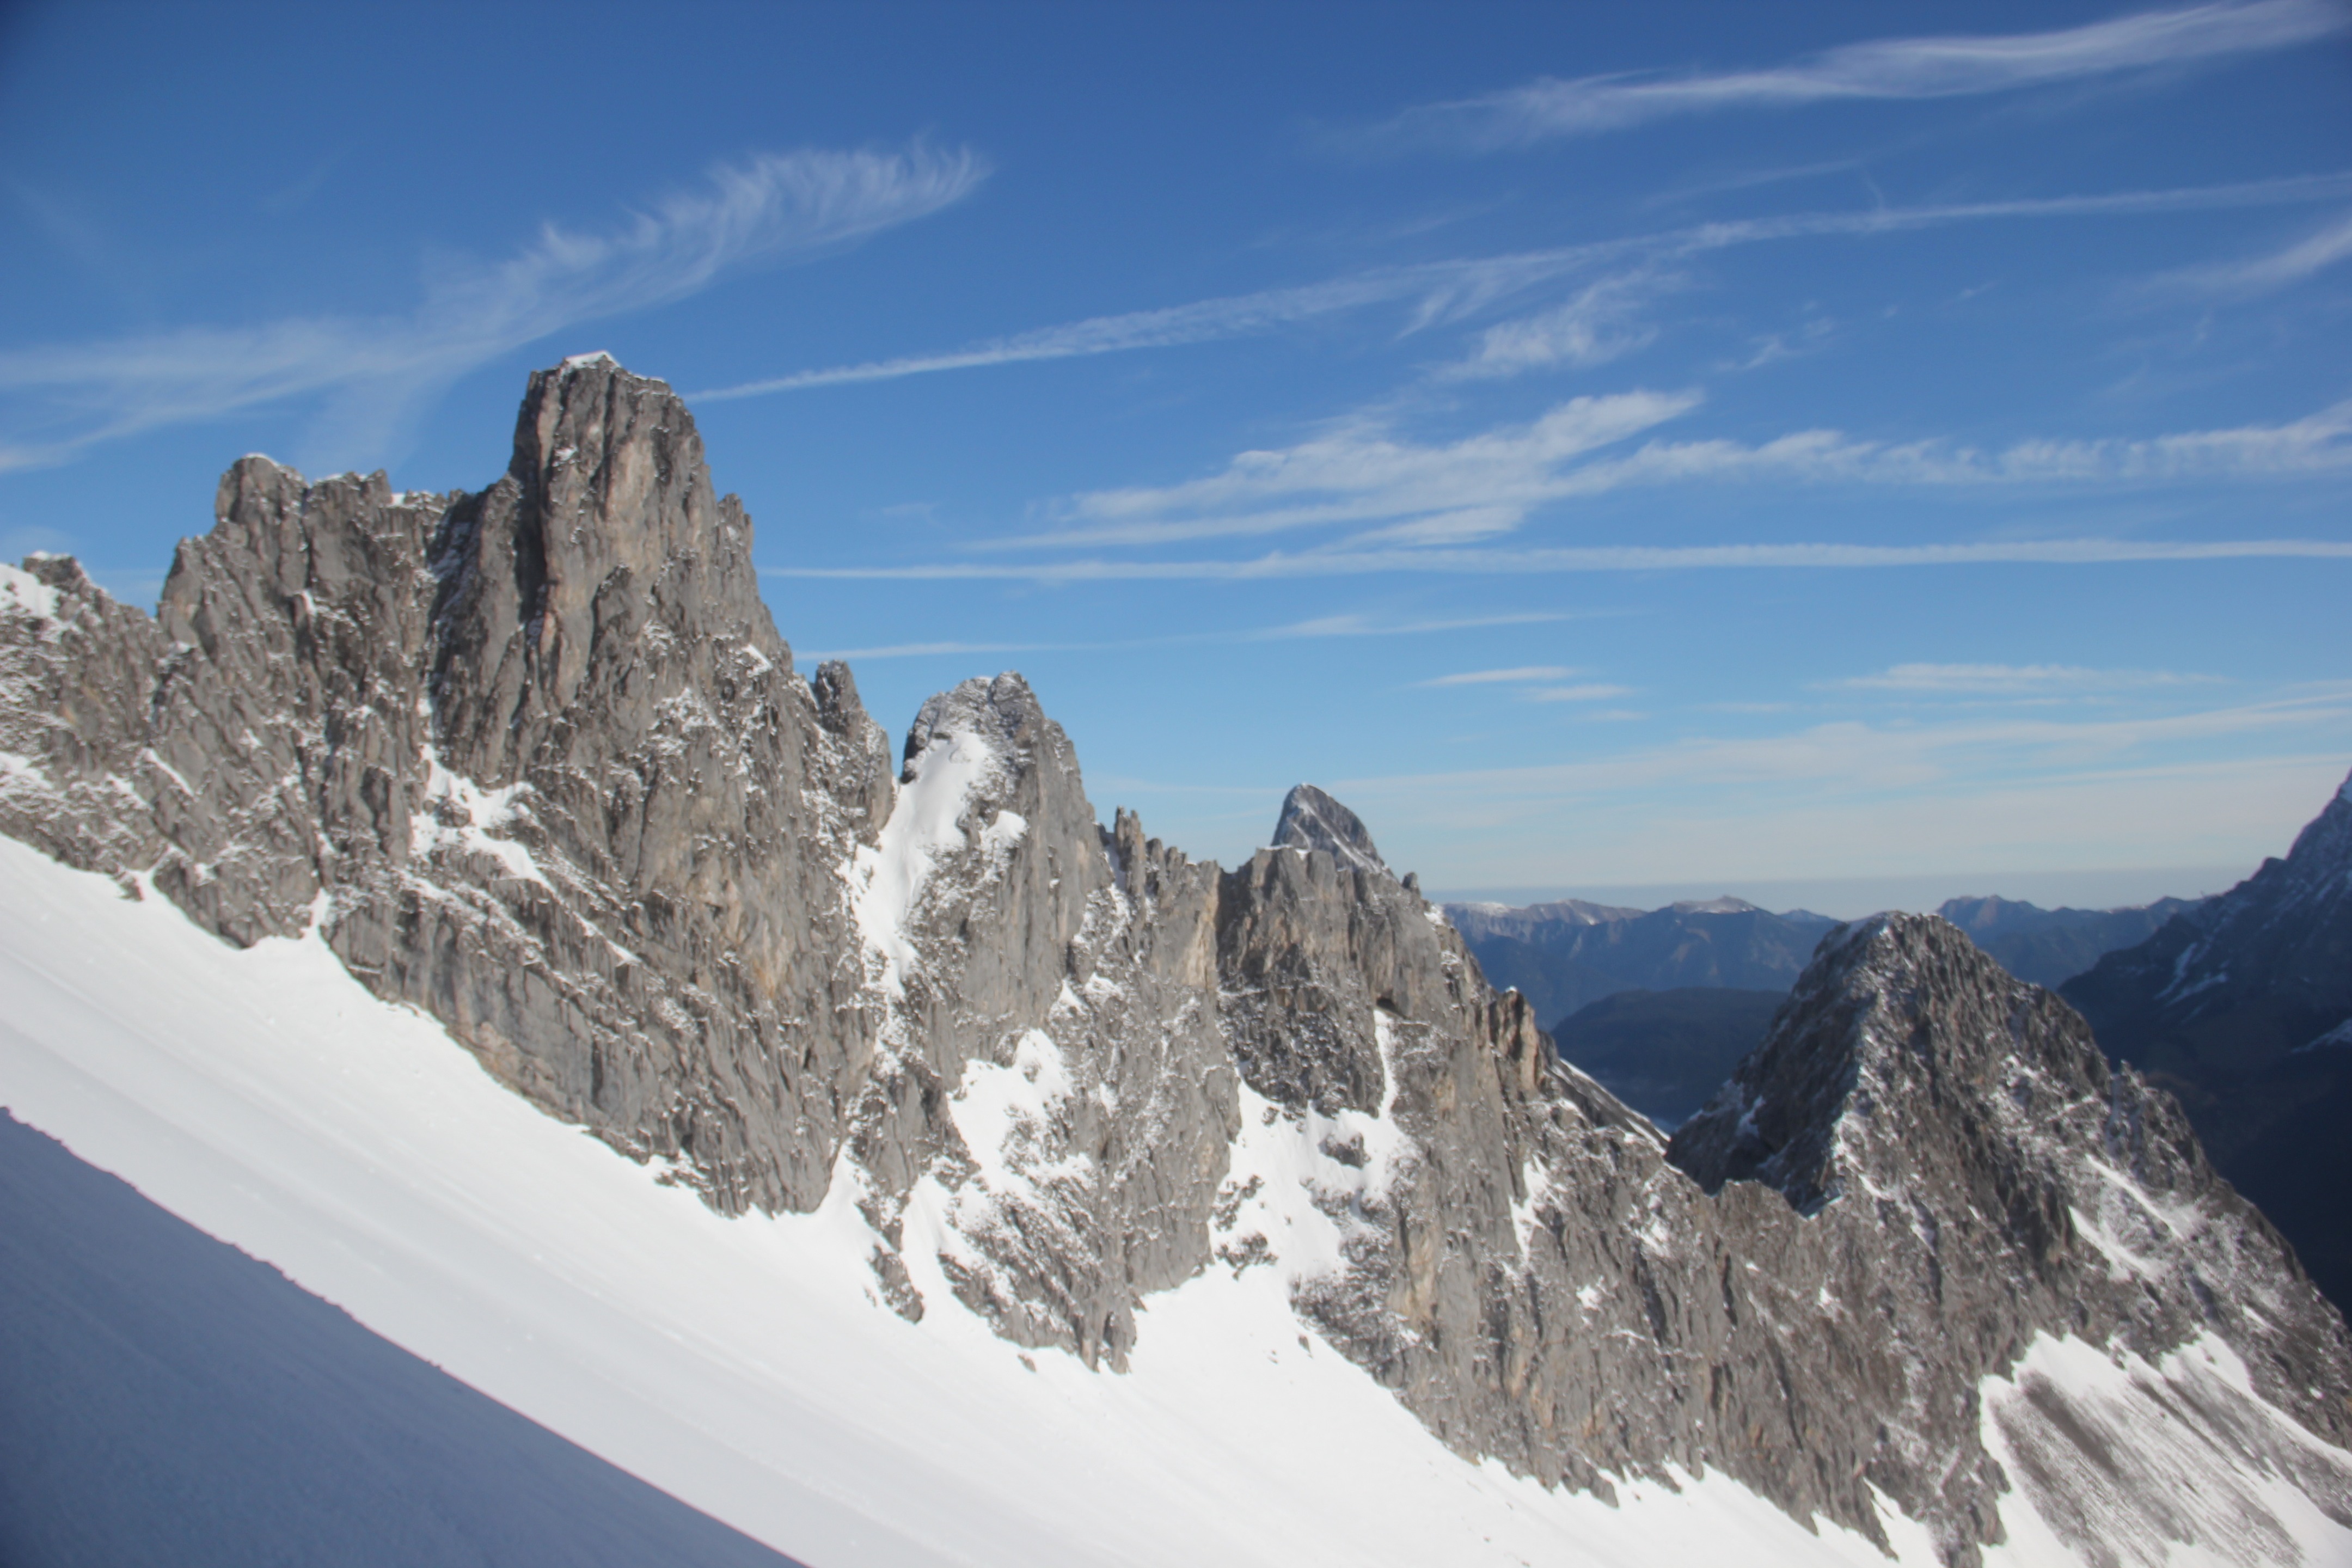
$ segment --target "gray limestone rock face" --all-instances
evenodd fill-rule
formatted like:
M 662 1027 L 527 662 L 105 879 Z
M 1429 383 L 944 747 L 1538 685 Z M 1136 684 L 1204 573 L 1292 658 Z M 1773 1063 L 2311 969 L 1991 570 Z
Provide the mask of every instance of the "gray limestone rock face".
M 509 475 L 481 495 L 394 494 L 381 475 L 310 482 L 262 458 L 242 459 L 221 482 L 214 530 L 183 543 L 152 621 L 104 597 L 68 563 L 33 563 L 51 613 L 0 622 L 5 748 L 37 761 L 9 776 L 8 827 L 81 865 L 145 877 L 208 929 L 241 944 L 323 923 L 327 941 L 373 989 L 433 1012 L 505 1082 L 640 1157 L 666 1157 L 720 1206 L 812 1206 L 822 1195 L 872 1047 L 839 872 L 888 795 L 878 732 L 841 682 L 822 714 L 759 600 L 740 507 L 713 494 L 690 416 L 668 389 L 603 360 L 533 376 Z
M 856 1142 L 867 1215 L 894 1247 L 903 1247 L 902 1205 L 919 1181 L 944 1188 L 953 1238 L 935 1261 L 956 1294 L 1019 1343 L 1069 1348 L 1088 1361 L 1123 1366 L 1140 1296 L 1190 1278 L 1208 1255 L 1208 1220 L 1236 1120 L 1235 1078 L 1214 1025 L 1212 906 L 1216 872 L 1145 840 L 1134 817 L 1120 813 L 1118 835 L 1104 835 L 1087 799 L 1073 748 L 1017 674 L 970 681 L 925 703 L 908 734 L 898 810 L 853 872 L 870 994 L 882 1021 L 880 1058 L 860 1107 Z
M 329 931 L 348 963 L 443 1018 L 499 1076 L 643 1155 L 672 1158 L 723 1207 L 810 1207 L 823 1195 L 871 1049 L 840 873 L 887 795 L 874 778 L 877 734 L 845 680 L 830 683 L 824 706 L 800 679 L 757 591 L 750 521 L 733 498 L 715 494 L 691 416 L 665 384 L 594 359 L 533 374 L 507 476 L 447 510 L 430 562 L 436 586 L 429 689 L 437 752 L 433 882 L 456 897 L 401 887 Z
M 2138 945 L 2113 952 L 2063 984 L 2063 995 L 2089 1019 L 2111 1059 L 2130 1064 L 2180 1099 L 2215 1163 L 2292 1238 L 2305 1267 L 2339 1305 L 2352 1302 L 2352 1233 L 2340 1195 L 2352 1184 L 2352 1142 L 2342 1132 L 2352 1113 L 2352 780 L 2347 780 L 2297 836 L 2284 858 L 2273 858 L 2228 892 L 2180 911 Z
M 1326 851 L 1341 863 L 1360 870 L 1385 875 L 1390 874 L 1362 821 L 1350 810 L 1313 784 L 1295 785 L 1283 803 L 1272 845 L 1276 847 Z
M 150 700 L 163 643 L 151 618 L 105 595 L 69 557 L 34 555 L 19 569 L 0 568 L 0 829 L 76 868 L 119 874 L 152 865 L 163 841 L 152 803 L 160 786 L 184 789 L 151 749 Z
M 1879 1498 L 1927 1524 L 1957 1564 L 2000 1539 L 2007 1479 L 1987 1447 L 1982 1393 L 2033 1344 L 2071 1336 L 2171 1367 L 2150 1398 L 2220 1399 L 2180 1358 L 2210 1334 L 2244 1359 L 2271 1358 L 2253 1404 L 2214 1418 L 2273 1457 L 2307 1450 L 2247 1412 L 2266 1406 L 2340 1447 L 2352 1371 L 2343 1326 L 2262 1217 L 2214 1176 L 2169 1099 L 2105 1068 L 2079 1019 L 2044 991 L 2018 984 L 1943 921 L 1895 920 L 1837 933 L 1725 1095 L 1673 1143 L 1553 1057 L 1520 997 L 1490 993 L 1448 928 L 1424 954 L 1393 939 L 1416 903 L 1396 883 L 1345 872 L 1328 853 L 1270 851 L 1225 879 L 1221 926 L 1228 1035 L 1249 1085 L 1299 1123 L 1393 1129 L 1381 1180 L 1349 1200 L 1357 1225 L 1338 1268 L 1292 1279 L 1297 1308 L 1461 1451 L 1596 1489 L 1611 1476 L 1722 1469 L 1801 1518 L 1823 1515 L 1880 1540 Z M 2090 1520 L 2085 1539 L 2127 1525 L 2156 1543 L 2193 1538 L 2157 1489 L 2121 1501 L 2098 1464 L 2051 1458 L 2078 1412 L 2039 1384 L 1998 1404 L 1998 1429 L 2040 1456 L 2032 1497 L 2044 1516 Z M 2325 1507 L 2343 1509 L 2352 1468 L 2309 1458 L 2276 1464 Z M 1281 1265 L 1234 1204 L 1219 1256 Z
M 1980 1446 L 1979 1389 L 1983 1378 L 2006 1373 L 2035 1335 L 2074 1338 L 2157 1362 L 2210 1335 L 2243 1360 L 2258 1397 L 2339 1449 L 2352 1436 L 2352 1352 L 2340 1315 L 2315 1291 L 2276 1230 L 2213 1172 L 2175 1101 L 2128 1069 L 2111 1071 L 2079 1016 L 2049 992 L 2015 981 L 1939 917 L 1885 916 L 1831 935 L 1767 1038 L 1706 1110 L 1676 1132 L 1669 1155 L 1713 1194 L 1770 1189 L 1788 1203 L 1824 1283 L 1818 1349 L 1832 1387 L 1840 1363 L 1851 1368 L 1848 1394 L 1879 1428 L 1864 1457 L 1866 1477 L 1915 1516 L 1938 1523 L 1948 1556 L 1963 1559 L 1991 1534 L 2002 1480 Z M 2352 1468 L 2329 1460 L 2307 1487 L 2337 1510 L 2352 1499 Z

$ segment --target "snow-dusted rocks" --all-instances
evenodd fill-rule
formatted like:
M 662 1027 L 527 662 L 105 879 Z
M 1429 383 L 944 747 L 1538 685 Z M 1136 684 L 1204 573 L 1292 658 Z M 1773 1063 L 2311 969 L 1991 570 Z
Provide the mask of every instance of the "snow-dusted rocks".
M 1056 1346 L 1123 1366 L 1141 1295 L 1189 1279 L 1207 1257 L 1209 1216 L 1237 1116 L 1234 1073 L 1215 1029 L 1208 905 L 1215 874 L 1144 840 L 1131 816 L 1105 836 L 1085 795 L 1073 748 L 1018 675 L 971 680 L 925 703 L 909 734 L 897 805 L 877 839 L 846 868 L 877 1047 L 842 1168 L 878 1239 L 874 1262 L 900 1310 L 912 1316 L 942 1287 L 1021 1344 Z
M 2347 779 L 2282 859 L 2270 859 L 2237 888 L 2179 914 L 2139 945 L 2110 954 L 2064 984 L 2063 993 L 2091 1021 L 2105 1049 L 2181 1097 L 2216 1164 L 2291 1237 L 2314 1277 L 2341 1304 L 2352 1301 L 2352 1228 L 2344 1224 L 2342 1194 L 2352 1189 L 2352 1141 L 2343 1134 L 2352 1110 L 2352 779 Z
M 2081 1018 L 2051 993 L 2014 981 L 1938 916 L 1883 916 L 1832 934 L 1768 1035 L 1706 1110 L 1675 1133 L 1670 1157 L 1714 1193 L 1773 1189 L 1801 1218 L 1782 1261 L 1751 1254 L 1747 1268 L 1820 1281 L 1816 1323 L 1780 1352 L 1813 1387 L 1843 1394 L 1825 1410 L 1868 1411 L 1864 1423 L 1843 1418 L 1866 1478 L 1915 1515 L 1990 1526 L 2006 1479 L 1979 1443 L 1979 1384 L 2004 1376 L 2036 1338 L 2073 1340 L 2152 1365 L 2209 1339 L 2241 1361 L 2250 1394 L 2338 1448 L 2298 1481 L 2325 1508 L 2351 1518 L 2352 1353 L 2342 1319 L 2315 1289 L 2273 1227 L 2213 1173 L 2177 1103 L 2127 1068 L 2111 1071 Z M 2118 1467 L 2092 1425 L 2070 1413 L 2068 1388 L 2043 1377 L 2003 1419 L 2003 1431 L 2035 1447 L 2036 1509 L 2094 1554 L 2112 1517 L 2170 1518 L 2164 1466 Z M 2158 1379 L 2148 1398 L 2174 1397 L 2206 1422 L 2230 1422 L 2184 1382 Z
M 1272 843 L 1274 847 L 1325 851 L 1344 866 L 1382 875 L 1391 875 L 1363 822 L 1350 810 L 1315 784 L 1300 784 L 1288 792 L 1281 808 Z
M 221 482 L 213 531 L 182 544 L 153 620 L 109 600 L 68 561 L 28 563 L 56 596 L 48 614 L 0 617 L 0 750 L 12 752 L 0 824 L 77 865 L 144 877 L 203 925 L 240 944 L 321 923 L 331 945 L 379 994 L 423 1005 L 518 1090 L 639 1156 L 684 1156 L 680 1171 L 723 1207 L 813 1205 L 822 1197 L 870 1045 L 840 872 L 887 792 L 887 746 L 845 680 L 818 697 L 800 679 L 756 590 L 748 519 L 712 489 L 690 416 L 666 385 L 591 361 L 532 376 L 509 474 L 479 495 L 394 495 L 382 475 L 309 482 L 263 458 L 242 458 Z

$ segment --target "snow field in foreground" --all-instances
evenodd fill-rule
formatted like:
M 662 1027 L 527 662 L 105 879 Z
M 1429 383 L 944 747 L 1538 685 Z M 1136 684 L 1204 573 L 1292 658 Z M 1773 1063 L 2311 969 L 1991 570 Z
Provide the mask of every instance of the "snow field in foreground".
M 431 1020 L 371 998 L 315 937 L 236 951 L 196 930 L 163 900 L 126 900 L 111 884 L 0 840 L 0 1104 L 194 1225 L 269 1263 L 394 1342 L 655 1485 L 817 1568 L 926 1563 L 1605 1564 L 1884 1563 L 1868 1542 L 1824 1523 L 1817 1536 L 1725 1478 L 1621 1486 L 1619 1508 L 1461 1460 L 1289 1312 L 1281 1269 L 1217 1268 L 1149 1303 L 1129 1374 L 1087 1372 L 1074 1357 L 1007 1345 L 945 1293 L 930 1259 L 910 1259 L 929 1310 L 912 1326 L 880 1304 L 866 1260 L 876 1242 L 842 1182 L 815 1215 L 731 1219 L 501 1088 Z M 1936 1561 L 1923 1532 L 1889 1510 L 1887 1524 L 1906 1563 Z M 2065 1561 L 2044 1533 L 1993 1561 Z

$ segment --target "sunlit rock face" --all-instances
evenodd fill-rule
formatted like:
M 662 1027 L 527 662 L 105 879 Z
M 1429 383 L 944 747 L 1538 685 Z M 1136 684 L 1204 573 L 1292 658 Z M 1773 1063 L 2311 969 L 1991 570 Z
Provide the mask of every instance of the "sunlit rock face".
M 316 929 L 365 984 L 430 1013 L 515 1090 L 735 1212 L 852 1202 L 867 1226 L 876 1295 L 911 1318 L 961 1304 L 1019 1344 L 1062 1347 L 1114 1372 L 1148 1328 L 1148 1299 L 1208 1268 L 1276 1269 L 1301 1322 L 1385 1384 L 1456 1451 L 1606 1494 L 1622 1478 L 1724 1470 L 1802 1519 L 1822 1514 L 1880 1539 L 1879 1499 L 1926 1522 L 1956 1563 L 2002 1537 L 2009 1509 L 2147 1554 L 2216 1526 L 2161 1495 L 2189 1451 L 2137 1436 L 2137 1400 L 2193 1404 L 2240 1518 L 2264 1509 L 2258 1472 L 2344 1511 L 2352 1373 L 2344 1327 L 2268 1224 L 2214 1173 L 2171 1098 L 2105 1063 L 2070 1008 L 2009 976 L 1941 920 L 1889 918 L 1831 933 L 1759 1047 L 1674 1142 L 1558 1058 L 1524 997 L 1490 987 L 1445 915 L 1391 873 L 1360 818 L 1312 784 L 1291 792 L 1268 847 L 1229 872 L 1160 843 L 1124 810 L 1102 827 L 1070 740 L 1017 674 L 970 680 L 924 704 L 897 756 L 841 664 L 800 677 L 757 592 L 749 517 L 712 485 L 691 416 L 669 389 L 594 356 L 532 376 L 507 474 L 480 493 L 394 493 L 381 476 L 309 481 L 260 458 L 230 469 L 209 535 L 184 543 L 154 618 L 113 603 L 67 561 L 42 557 L 0 579 L 0 828 L 162 896 L 235 943 Z M 2064 1346 L 2123 1371 L 2098 1384 Z

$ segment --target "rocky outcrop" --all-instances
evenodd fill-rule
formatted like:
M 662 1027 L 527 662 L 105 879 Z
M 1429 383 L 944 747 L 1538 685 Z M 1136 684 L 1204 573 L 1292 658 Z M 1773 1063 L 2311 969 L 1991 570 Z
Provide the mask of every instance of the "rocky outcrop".
M 1216 1031 L 1213 995 L 1214 867 L 1195 865 L 1143 835 L 1131 815 L 1104 835 L 1085 795 L 1073 748 L 1018 675 L 970 681 L 925 703 L 908 736 L 900 802 L 874 847 L 860 851 L 847 871 L 879 1026 L 877 1060 L 858 1105 L 845 1179 L 860 1184 L 862 1205 L 887 1244 L 877 1267 L 896 1285 L 908 1248 L 1008 1337 L 1123 1365 L 1140 1296 L 1189 1279 L 1207 1255 L 1209 1219 L 1237 1115 L 1234 1072 Z M 910 1240 L 907 1211 L 919 1197 L 945 1228 Z M 921 1310 L 911 1279 L 893 1291 L 901 1310 Z
M 2116 1060 L 2133 1064 L 2181 1100 L 2218 1166 L 2291 1237 L 2314 1276 L 2338 1303 L 2352 1302 L 2352 1228 L 2343 1218 L 2341 1194 L 2352 1185 L 2352 1142 L 2342 1132 L 2352 1114 L 2352 779 L 2347 779 L 2281 859 L 2273 858 L 2230 891 L 2180 912 L 2138 945 L 2108 954 L 2062 988 Z
M 841 664 L 802 679 L 757 595 L 748 517 L 711 484 L 690 416 L 668 389 L 594 356 L 533 376 L 507 475 L 480 493 L 395 494 L 380 476 L 310 482 L 259 458 L 230 470 L 211 533 L 184 545 L 154 618 L 117 605 L 56 558 L 0 575 L 0 827 L 175 902 L 230 942 L 317 929 L 363 983 L 438 1016 L 494 1075 L 730 1211 L 852 1203 L 870 1229 L 876 1297 L 915 1317 L 950 1293 L 1012 1340 L 1122 1366 L 1146 1297 L 1211 1268 L 1278 1269 L 1297 1312 L 1463 1453 L 1607 1493 L 1612 1477 L 1726 1471 L 1790 1510 L 1879 1535 L 1881 1498 L 1928 1523 L 1957 1563 L 2000 1535 L 2005 1444 L 2045 1516 L 2129 1521 L 2158 1545 L 2189 1529 L 2154 1504 L 2085 1492 L 2032 1348 L 2064 1334 L 2147 1363 L 2160 1393 L 2195 1346 L 2242 1359 L 2245 1388 L 2192 1391 L 2239 1458 L 2343 1509 L 2342 1445 L 2352 1379 L 2343 1329 L 2274 1233 L 2210 1171 L 2169 1098 L 2102 1062 L 2071 1011 L 2011 979 L 1942 921 L 1888 920 L 1832 935 L 1733 1083 L 1673 1141 L 1558 1058 L 1526 997 L 1493 989 L 1452 923 L 1389 870 L 1360 819 L 1313 785 L 1291 792 L 1270 847 L 1228 872 L 1161 845 L 1124 810 L 1101 827 L 1069 740 L 1017 674 L 968 681 L 922 706 L 898 762 Z
M 1300 784 L 1288 792 L 1282 805 L 1272 843 L 1275 847 L 1325 851 L 1344 867 L 1381 875 L 1390 874 L 1366 826 L 1353 812 L 1315 784 Z
M 1859 1453 L 1864 1475 L 1916 1516 L 1990 1524 L 2002 1479 L 1977 1442 L 1980 1382 L 2006 1371 L 2035 1336 L 2070 1337 L 2151 1362 L 2211 1336 L 2242 1358 L 2260 1398 L 2340 1447 L 2352 1432 L 2340 1389 L 2352 1371 L 2343 1321 L 2313 1289 L 2278 1232 L 2212 1171 L 2175 1101 L 2128 1069 L 2111 1071 L 2080 1017 L 2050 993 L 2012 980 L 1949 924 L 1935 917 L 1887 916 L 1832 934 L 1767 1038 L 1706 1110 L 1676 1133 L 1669 1156 L 1712 1192 L 1773 1189 L 1799 1216 L 1805 1277 L 1822 1280 L 1817 1334 L 1829 1359 L 1813 1373 L 1876 1427 Z M 2339 1517 L 2352 1505 L 2352 1468 L 2331 1458 L 2310 1485 Z
M 519 1091 L 642 1157 L 666 1157 L 722 1207 L 811 1205 L 821 1196 L 871 1047 L 840 868 L 887 796 L 887 746 L 844 679 L 819 706 L 757 596 L 748 519 L 712 489 L 690 415 L 668 389 L 598 358 L 533 375 L 508 474 L 480 494 L 395 494 L 380 476 L 310 482 L 262 458 L 243 458 L 221 482 L 212 532 L 182 544 L 152 621 L 106 598 L 67 562 L 29 563 L 52 594 L 47 616 L 16 616 L 1 643 L 12 752 L 4 826 L 77 863 L 144 878 L 205 927 L 240 944 L 319 924 L 349 967 L 382 994 L 424 1006 Z

